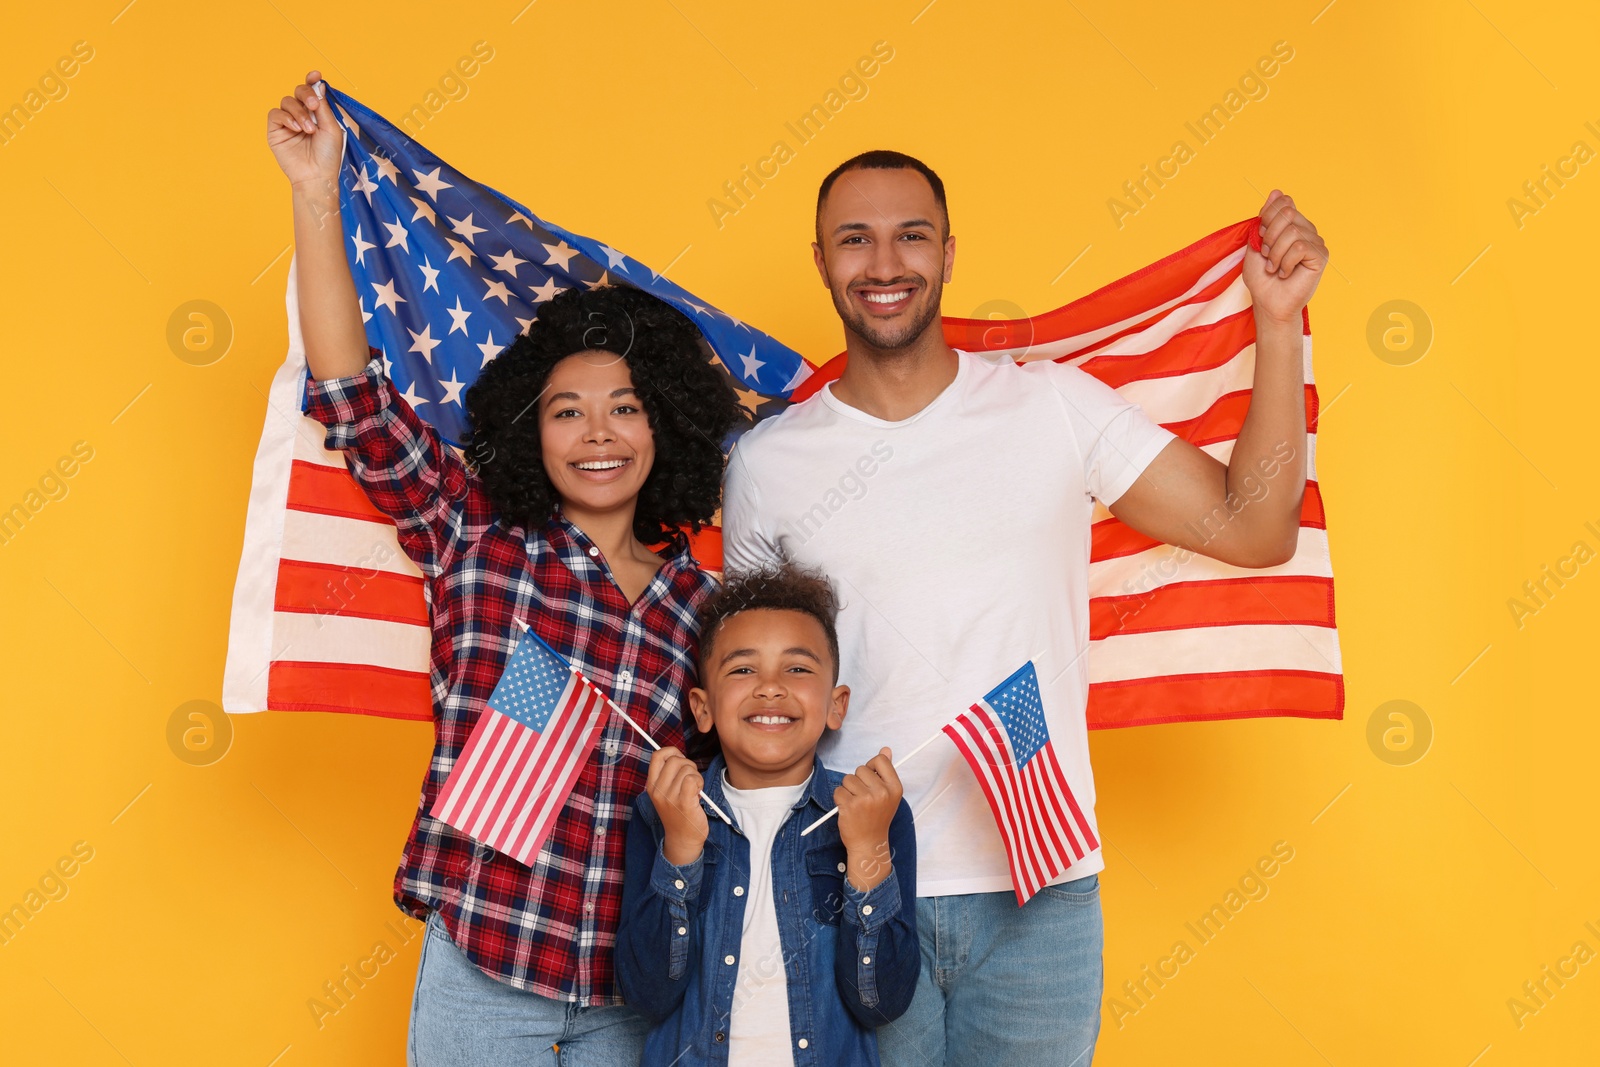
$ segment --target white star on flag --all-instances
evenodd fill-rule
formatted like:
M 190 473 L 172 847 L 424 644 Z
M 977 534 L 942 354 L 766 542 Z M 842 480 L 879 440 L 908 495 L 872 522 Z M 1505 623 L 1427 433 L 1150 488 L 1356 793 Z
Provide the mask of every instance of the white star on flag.
M 376 244 L 370 243 L 363 240 L 361 233 L 361 226 L 357 225 L 355 234 L 350 238 L 356 244 L 356 261 L 358 265 L 364 266 L 364 254 L 366 250 L 377 248 Z
M 417 394 L 416 389 L 416 383 L 414 380 L 401 395 L 414 410 L 423 403 L 431 403 L 432 401 Z
M 438 192 L 454 187 L 439 178 L 441 167 L 435 167 L 431 172 L 425 175 L 419 170 L 413 170 L 417 188 L 425 193 L 437 203 Z
M 451 378 L 440 382 L 445 390 L 445 395 L 441 403 L 455 403 L 459 406 L 461 405 L 460 394 L 466 384 L 457 380 L 456 372 L 452 369 Z
M 765 362 L 756 358 L 756 349 L 753 344 L 750 352 L 739 356 L 743 366 L 743 373 L 751 382 L 759 384 L 758 372 L 760 367 L 764 366 Z
M 346 125 L 348 125 L 353 136 L 359 140 L 361 136 L 361 128 L 349 115 L 345 109 L 335 104 L 336 109 Z
M 517 267 L 529 261 L 516 256 L 514 249 L 509 249 L 501 256 L 488 256 L 489 260 L 493 263 L 496 269 L 510 273 L 513 278 L 517 278 Z
M 396 313 L 396 304 L 406 302 L 405 298 L 398 296 L 394 289 L 395 282 L 392 278 L 389 282 L 383 284 L 371 283 L 376 293 L 375 300 L 375 311 L 377 307 L 386 307 L 392 314 Z
M 408 351 L 419 352 L 431 363 L 432 351 L 443 341 L 431 338 L 431 324 L 425 326 L 421 333 L 407 329 L 414 343 Z
M 554 280 L 550 277 L 543 286 L 535 287 L 531 290 L 535 296 L 537 303 L 552 299 L 560 293 L 566 291 L 565 288 L 556 286 Z
M 482 365 L 485 366 L 503 350 L 505 346 L 496 344 L 491 331 L 487 336 L 485 343 L 477 345 L 482 355 Z
M 559 268 L 563 271 L 569 271 L 569 264 L 571 259 L 579 254 L 578 250 L 570 248 L 563 238 L 557 245 L 543 244 L 550 257 L 546 262 L 545 266 L 556 265 L 559 259 Z
M 475 226 L 473 222 L 473 213 L 469 213 L 464 219 L 460 220 L 447 217 L 453 231 L 466 238 L 469 243 L 474 241 L 475 235 L 487 231 L 483 228 Z
M 454 333 L 459 329 L 463 334 L 468 334 L 467 327 L 467 319 L 472 315 L 470 311 L 462 309 L 459 294 L 454 307 L 445 309 L 452 319 L 452 324 L 447 334 Z
M 353 187 L 354 191 L 362 193 L 366 196 L 369 207 L 371 204 L 372 192 L 377 190 L 378 186 L 367 176 L 365 164 L 358 170 L 352 165 L 351 169 L 357 176 L 357 180 Z
M 425 279 L 424 292 L 431 290 L 438 293 L 437 278 L 441 270 L 432 267 L 429 259 L 425 256 L 424 263 L 417 268 L 423 273 Z
M 384 247 L 390 247 L 401 246 L 409 255 L 408 232 L 398 220 L 392 223 L 386 222 L 382 223 L 390 233 L 390 238 Z

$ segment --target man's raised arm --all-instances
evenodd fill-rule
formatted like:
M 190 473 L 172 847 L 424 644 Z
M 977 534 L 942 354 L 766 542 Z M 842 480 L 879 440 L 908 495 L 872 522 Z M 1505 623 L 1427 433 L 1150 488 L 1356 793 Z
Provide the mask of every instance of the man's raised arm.
M 1298 212 L 1290 197 L 1274 189 L 1261 211 L 1262 247 L 1259 253 L 1246 249 L 1242 275 L 1252 297 L 1256 335 L 1255 372 L 1249 409 L 1227 466 L 1184 440 L 1171 441 L 1109 509 L 1117 518 L 1148 536 L 1240 567 L 1267 567 L 1287 562 L 1296 551 L 1307 468 L 1302 311 L 1321 279 L 1329 253 L 1313 224 Z

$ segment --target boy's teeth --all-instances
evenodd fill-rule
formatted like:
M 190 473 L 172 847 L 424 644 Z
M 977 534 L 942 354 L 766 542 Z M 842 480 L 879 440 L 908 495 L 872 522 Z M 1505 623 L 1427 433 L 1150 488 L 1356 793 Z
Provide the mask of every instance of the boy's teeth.
M 795 721 L 789 717 L 770 715 L 758 715 L 751 717 L 749 721 L 760 724 L 786 724 Z

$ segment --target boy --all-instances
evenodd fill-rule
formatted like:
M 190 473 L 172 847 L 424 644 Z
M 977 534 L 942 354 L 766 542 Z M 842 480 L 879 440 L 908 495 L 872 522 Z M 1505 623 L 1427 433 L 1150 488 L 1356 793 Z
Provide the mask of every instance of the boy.
M 689 691 L 690 706 L 701 734 L 714 734 L 722 749 L 703 777 L 682 753 L 666 747 L 656 753 L 628 830 L 622 912 L 614 961 L 625 1001 L 652 1023 L 643 1065 L 878 1065 L 876 1028 L 900 1016 L 910 1004 L 921 963 L 915 920 L 915 845 L 911 815 L 887 747 L 850 775 L 824 768 L 814 753 L 824 729 L 839 729 L 847 710 L 849 687 L 838 685 L 837 600 L 826 580 L 788 566 L 732 579 L 701 607 L 700 686 Z M 735 818 L 735 828 L 707 818 L 696 796 L 701 788 Z M 837 804 L 840 813 L 803 838 L 800 831 Z

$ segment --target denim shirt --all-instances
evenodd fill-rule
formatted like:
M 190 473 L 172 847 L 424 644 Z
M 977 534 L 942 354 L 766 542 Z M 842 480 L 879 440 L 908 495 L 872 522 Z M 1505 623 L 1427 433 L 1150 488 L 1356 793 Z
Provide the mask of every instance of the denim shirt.
M 833 807 L 833 794 L 845 775 L 827 769 L 816 758 L 810 783 L 775 836 L 772 851 L 772 892 L 786 982 L 795 1067 L 879 1064 L 875 1028 L 899 1017 L 911 1004 L 921 961 L 915 921 L 915 839 L 910 809 L 902 799 L 888 832 L 892 872 L 869 891 L 857 891 L 846 878 L 846 853 L 835 816 L 803 838 L 801 830 Z M 661 821 L 647 794 L 639 795 L 628 828 L 622 910 L 615 950 L 616 975 L 625 1002 L 652 1024 L 641 1065 L 725 1064 L 749 882 L 749 842 L 742 832 L 708 812 L 709 832 L 701 856 L 680 867 L 665 860 Z M 723 759 L 719 754 L 705 775 L 705 793 L 724 810 L 728 810 L 722 783 Z

